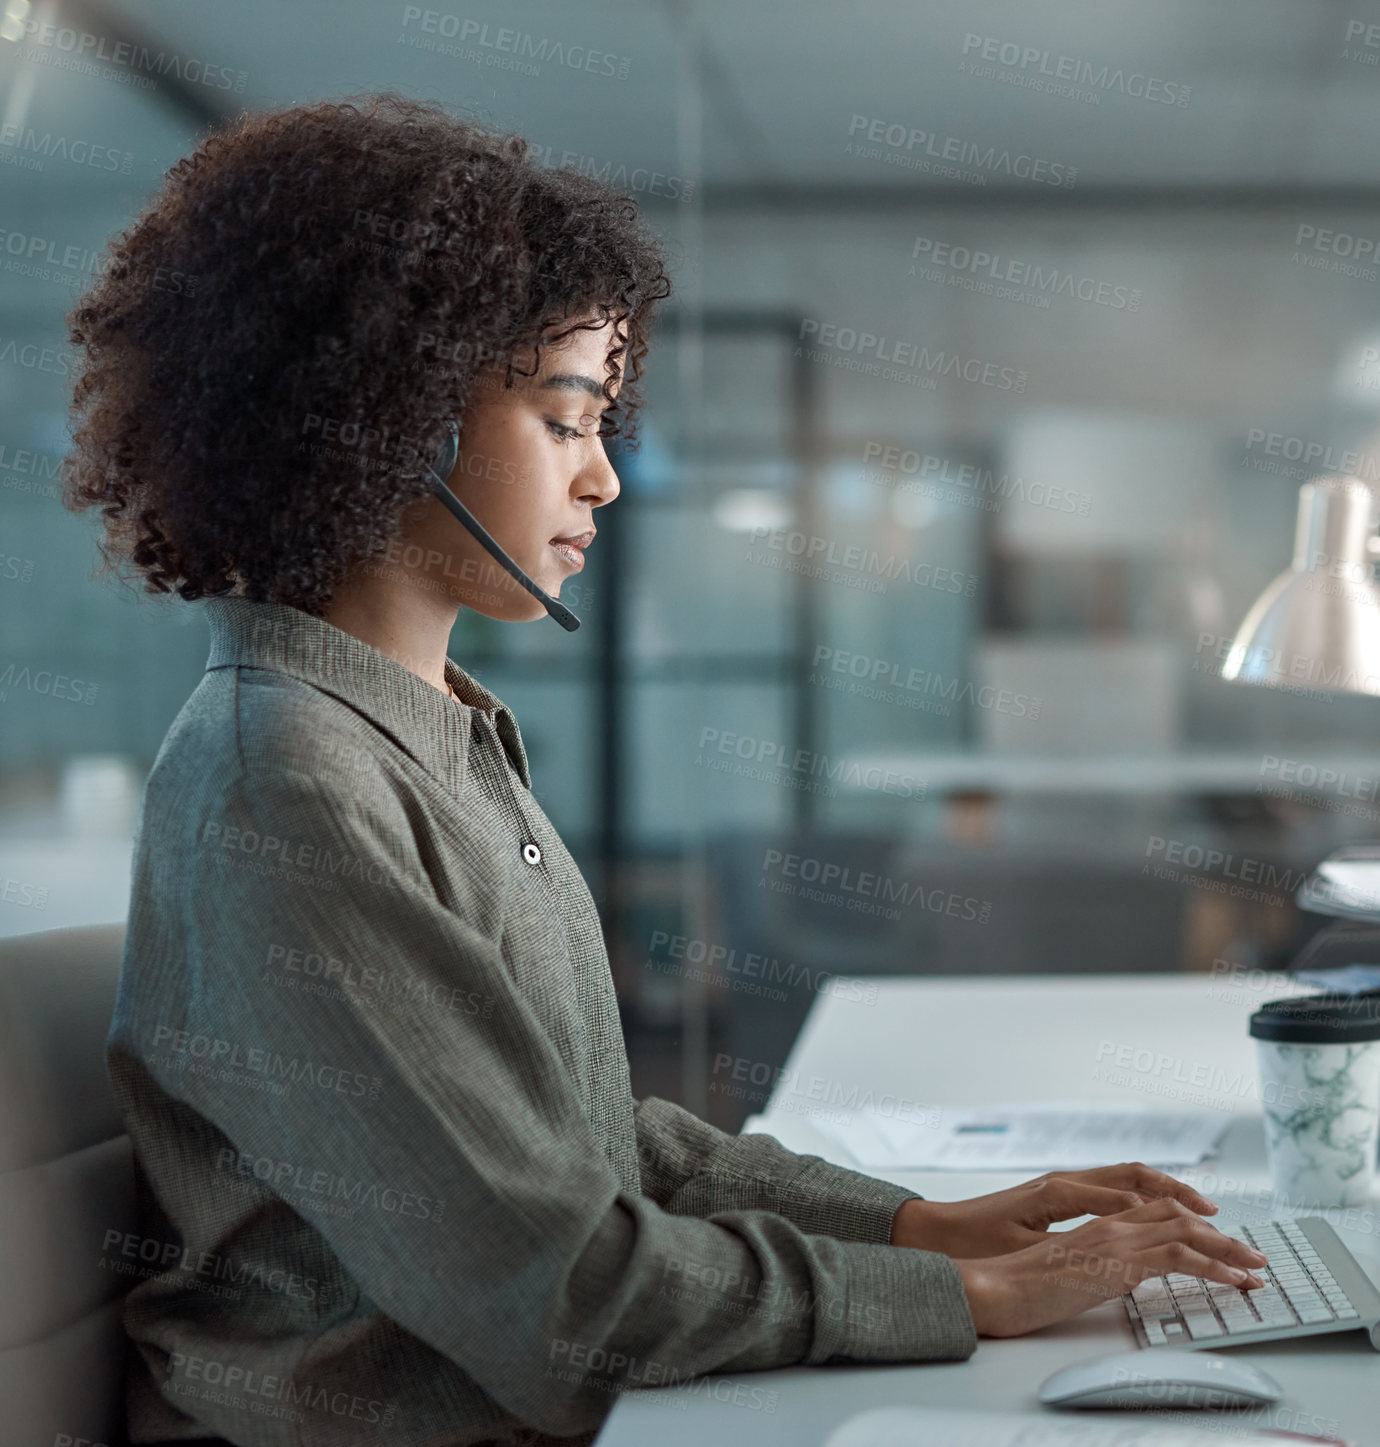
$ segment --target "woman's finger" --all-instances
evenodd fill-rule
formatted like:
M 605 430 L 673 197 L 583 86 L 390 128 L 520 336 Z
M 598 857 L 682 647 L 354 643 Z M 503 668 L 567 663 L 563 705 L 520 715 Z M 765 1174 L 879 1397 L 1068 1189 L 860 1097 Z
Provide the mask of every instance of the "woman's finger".
M 1247 1271 L 1264 1266 L 1268 1258 L 1244 1242 L 1218 1231 L 1205 1222 L 1166 1222 L 1146 1228 L 1144 1244 L 1149 1247 L 1158 1247 L 1177 1240 L 1201 1254 Z
M 1219 1209 L 1217 1204 L 1184 1182 L 1139 1162 L 1124 1162 L 1119 1164 L 1095 1169 L 1081 1174 L 1089 1181 L 1119 1189 L 1131 1190 L 1149 1199 L 1168 1197 L 1179 1201 L 1200 1214 L 1215 1214 Z
M 1121 1218 L 1130 1223 L 1139 1223 L 1163 1221 L 1200 1221 L 1201 1217 L 1189 1207 L 1175 1198 L 1166 1196 L 1142 1201 L 1121 1213 Z
M 1180 1273 L 1246 1289 L 1258 1288 L 1265 1283 L 1246 1266 L 1238 1265 L 1189 1244 L 1179 1237 L 1132 1252 L 1130 1260 L 1135 1267 L 1146 1271 L 1147 1276 Z
M 1146 1204 L 1141 1196 L 1133 1191 L 1066 1178 L 1053 1177 L 1048 1179 L 1037 1198 L 1042 1217 L 1049 1222 L 1065 1220 L 1086 1214 L 1105 1216 L 1117 1214 Z
M 1202 1218 L 1189 1207 L 1174 1198 L 1162 1197 L 1129 1209 L 1110 1219 L 1108 1225 L 1132 1234 L 1147 1227 L 1159 1225 L 1165 1229 L 1157 1235 L 1179 1236 L 1188 1239 L 1195 1233 L 1207 1233 L 1203 1238 L 1244 1248 L 1254 1264 L 1262 1264 L 1266 1258 L 1249 1247 L 1220 1231 Z

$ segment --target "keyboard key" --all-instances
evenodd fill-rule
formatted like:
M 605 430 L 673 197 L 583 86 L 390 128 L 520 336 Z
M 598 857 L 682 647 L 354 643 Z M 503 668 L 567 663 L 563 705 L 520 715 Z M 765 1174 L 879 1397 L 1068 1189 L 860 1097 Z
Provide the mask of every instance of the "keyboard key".
M 1148 1343 L 1152 1346 L 1164 1344 L 1166 1340 L 1165 1332 L 1160 1322 L 1152 1319 L 1143 1322 Z
M 1331 1310 L 1325 1306 L 1305 1306 L 1299 1309 L 1299 1320 L 1304 1324 L 1316 1324 L 1322 1322 L 1329 1322 L 1335 1319 Z
M 1222 1326 L 1212 1313 L 1186 1313 L 1184 1319 L 1188 1332 L 1196 1340 L 1224 1335 Z

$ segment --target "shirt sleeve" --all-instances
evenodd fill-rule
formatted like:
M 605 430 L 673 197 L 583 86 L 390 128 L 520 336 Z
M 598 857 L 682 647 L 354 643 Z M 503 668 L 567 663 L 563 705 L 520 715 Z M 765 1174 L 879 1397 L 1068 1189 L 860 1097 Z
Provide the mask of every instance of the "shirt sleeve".
M 592 1129 L 567 1066 L 514 979 L 501 934 L 437 899 L 402 802 L 388 790 L 253 763 L 220 791 L 218 829 L 246 830 L 284 845 L 259 857 L 294 860 L 294 867 L 228 868 L 209 845 L 195 851 L 186 1029 L 284 1060 L 317 1062 L 371 1082 L 366 1093 L 295 1086 L 280 1096 L 235 1088 L 208 1072 L 168 1075 L 164 1087 L 212 1121 L 235 1145 L 220 1168 L 264 1183 L 310 1220 L 377 1309 L 451 1360 L 501 1406 L 542 1431 L 569 1436 L 600 1424 L 621 1387 L 662 1384 L 698 1374 L 812 1363 L 966 1359 L 977 1345 L 961 1277 L 946 1255 L 811 1234 L 783 1215 L 759 1208 L 717 1210 L 705 1220 L 668 1212 L 647 1195 L 626 1193 Z M 259 983 L 265 961 L 287 946 L 350 965 L 409 973 L 428 988 L 460 989 L 484 1005 L 472 1013 L 407 1005 L 369 1009 L 351 994 L 309 1006 Z M 341 887 L 321 889 L 323 871 Z
M 664 1098 L 648 1097 L 636 1103 L 635 1116 L 643 1191 L 666 1212 L 704 1217 L 725 1209 L 763 1209 L 775 1211 L 806 1232 L 830 1236 L 838 1240 L 889 1244 L 893 1216 L 904 1200 L 919 1198 L 913 1191 L 834 1164 L 816 1155 L 794 1153 L 769 1134 L 730 1135 Z

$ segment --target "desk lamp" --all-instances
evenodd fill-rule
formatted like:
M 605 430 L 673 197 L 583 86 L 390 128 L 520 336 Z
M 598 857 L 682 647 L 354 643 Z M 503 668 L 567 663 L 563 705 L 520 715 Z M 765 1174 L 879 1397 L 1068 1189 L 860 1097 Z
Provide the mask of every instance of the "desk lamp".
M 1325 477 L 1311 481 L 1300 488 L 1293 559 L 1289 568 L 1273 580 L 1249 610 L 1231 646 L 1220 676 L 1231 681 L 1274 687 L 1311 688 L 1380 696 L 1380 591 L 1371 575 L 1380 551 L 1380 537 L 1375 536 L 1376 502 L 1370 488 L 1353 477 Z
M 1249 610 L 1232 644 L 1221 675 L 1228 680 L 1272 687 L 1315 687 L 1333 691 L 1380 695 L 1380 591 L 1371 575 L 1380 550 L 1380 538 L 1374 534 L 1376 503 L 1370 488 L 1353 477 L 1329 477 L 1312 480 L 1300 489 L 1293 558 L 1290 568 L 1273 580 Z M 1380 896 L 1373 902 L 1338 889 L 1327 875 L 1327 864 L 1361 859 L 1380 861 L 1380 849 L 1372 845 L 1343 848 L 1300 887 L 1296 898 L 1303 909 L 1369 923 L 1369 930 L 1359 931 L 1356 924 L 1331 927 L 1316 938 L 1290 968 L 1316 967 L 1325 960 L 1324 945 L 1334 950 L 1347 962 L 1378 960 L 1376 923 L 1380 923 Z

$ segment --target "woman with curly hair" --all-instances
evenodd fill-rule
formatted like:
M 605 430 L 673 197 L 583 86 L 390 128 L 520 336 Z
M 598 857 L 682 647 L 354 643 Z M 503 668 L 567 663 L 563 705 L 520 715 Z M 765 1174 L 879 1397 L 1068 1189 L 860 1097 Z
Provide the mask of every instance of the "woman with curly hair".
M 155 1263 L 125 1299 L 130 1442 L 424 1446 L 591 1441 L 620 1389 L 796 1363 L 966 1359 L 980 1330 L 1009 1335 L 1097 1301 L 1097 1282 L 1070 1269 L 1050 1285 L 1044 1226 L 1087 1210 L 1134 1221 L 1104 1250 L 1162 1270 L 1160 1242 L 1194 1243 L 1175 1267 L 1234 1280 L 1193 1193 L 1141 1165 L 1050 1178 L 970 1203 L 942 1204 L 756 1136 L 730 1137 L 663 1099 L 633 1100 L 599 917 L 579 871 L 537 802 L 513 713 L 446 654 L 460 606 L 511 622 L 539 618 L 594 536 L 593 512 L 619 493 L 604 439 L 633 433 L 652 313 L 669 291 L 661 252 L 627 199 L 588 177 L 538 166 L 528 143 L 393 94 L 247 115 L 178 164 L 68 319 L 80 353 L 66 503 L 102 509 L 106 564 L 131 567 L 149 590 L 203 602 L 212 641 L 205 673 L 164 738 L 144 792 L 108 1069 L 135 1148 L 141 1239 Z M 532 582 L 525 587 L 431 489 L 442 456 L 443 484 Z M 759 1387 L 736 1384 L 747 1405 L 771 1405 Z

